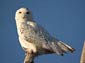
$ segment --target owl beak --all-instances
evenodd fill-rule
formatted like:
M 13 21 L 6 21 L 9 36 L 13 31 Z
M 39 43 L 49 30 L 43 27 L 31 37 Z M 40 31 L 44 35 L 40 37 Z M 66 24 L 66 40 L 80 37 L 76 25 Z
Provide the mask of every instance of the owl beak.
M 27 17 L 25 16 L 22 18 L 25 19 Z

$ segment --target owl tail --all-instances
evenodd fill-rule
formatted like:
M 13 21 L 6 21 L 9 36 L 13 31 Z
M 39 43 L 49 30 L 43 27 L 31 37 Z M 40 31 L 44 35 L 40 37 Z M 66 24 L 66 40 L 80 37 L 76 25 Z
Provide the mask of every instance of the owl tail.
M 63 54 L 69 52 L 73 53 L 75 50 L 75 49 L 66 44 L 61 41 L 57 42 L 52 42 L 52 50 L 59 55 L 62 55 L 63 57 Z

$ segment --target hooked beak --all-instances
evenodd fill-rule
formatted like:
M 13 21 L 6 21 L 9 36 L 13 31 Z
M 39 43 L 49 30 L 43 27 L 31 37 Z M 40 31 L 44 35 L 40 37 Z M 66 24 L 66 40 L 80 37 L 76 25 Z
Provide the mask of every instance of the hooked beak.
M 25 16 L 22 18 L 25 19 L 27 17 Z

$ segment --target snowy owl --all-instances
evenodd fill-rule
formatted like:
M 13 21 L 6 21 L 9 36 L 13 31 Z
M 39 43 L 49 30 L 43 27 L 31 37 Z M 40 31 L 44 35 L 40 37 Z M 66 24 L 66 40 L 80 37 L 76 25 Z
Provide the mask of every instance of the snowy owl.
M 33 19 L 32 12 L 27 8 L 21 8 L 17 10 L 15 16 L 16 23 L 17 29 L 19 40 L 20 43 L 22 48 L 23 48 L 26 53 L 31 54 L 35 54 L 35 57 L 40 56 L 38 55 L 49 54 L 55 53 L 54 54 L 62 55 L 67 52 L 71 52 L 71 54 L 74 50 L 75 49 L 70 46 L 66 44 L 60 40 L 59 40 L 56 38 L 50 35 L 48 31 L 45 29 L 39 24 L 35 21 Z

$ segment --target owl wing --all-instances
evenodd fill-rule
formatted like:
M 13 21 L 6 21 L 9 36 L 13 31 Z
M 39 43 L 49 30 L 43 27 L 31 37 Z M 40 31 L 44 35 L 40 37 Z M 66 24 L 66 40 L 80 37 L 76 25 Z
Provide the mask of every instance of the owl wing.
M 24 38 L 26 41 L 31 43 L 35 45 L 38 49 L 38 50 L 42 51 L 38 53 L 40 54 L 44 54 L 53 53 L 53 52 L 50 45 L 52 44 L 50 43 L 54 40 L 53 39 L 49 33 L 40 25 L 35 22 L 33 22 L 34 26 L 30 25 L 29 23 L 25 24 L 23 24 L 24 26 L 24 30 L 23 34 Z

